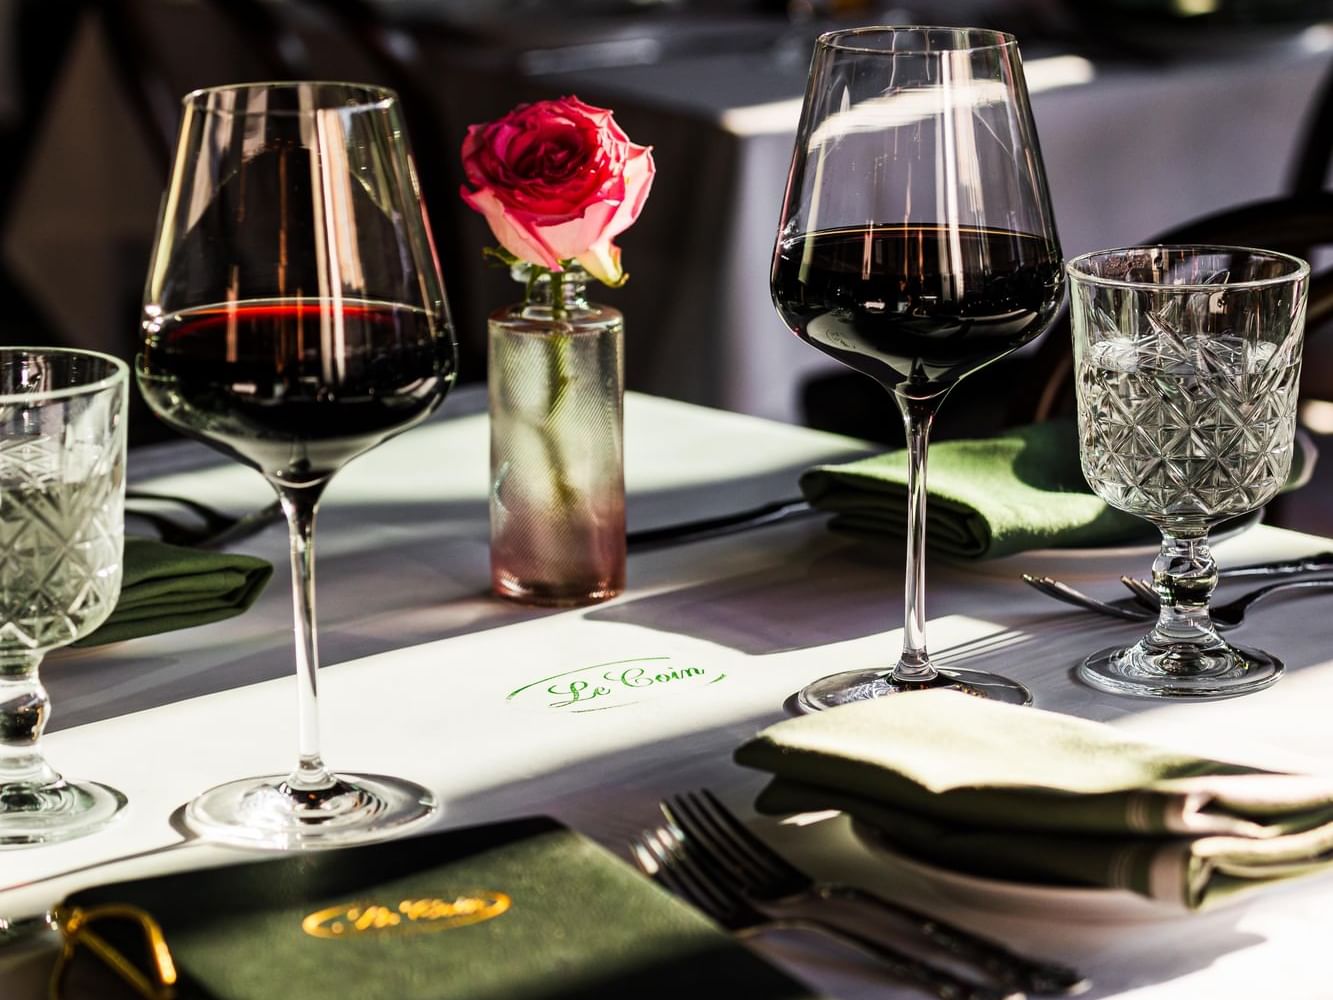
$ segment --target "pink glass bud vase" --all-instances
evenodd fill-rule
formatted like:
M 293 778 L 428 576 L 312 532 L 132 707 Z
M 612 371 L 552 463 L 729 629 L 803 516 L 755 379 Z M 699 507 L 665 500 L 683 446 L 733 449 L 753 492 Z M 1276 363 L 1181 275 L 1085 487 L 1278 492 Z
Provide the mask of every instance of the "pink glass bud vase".
M 492 586 L 497 595 L 525 603 L 550 606 L 575 606 L 606 600 L 624 589 L 626 558 L 625 507 L 623 472 L 623 316 L 616 310 L 586 301 L 587 273 L 576 266 L 554 274 L 518 265 L 512 273 L 527 287 L 524 302 L 492 313 L 489 322 L 489 384 L 491 472 L 490 506 Z

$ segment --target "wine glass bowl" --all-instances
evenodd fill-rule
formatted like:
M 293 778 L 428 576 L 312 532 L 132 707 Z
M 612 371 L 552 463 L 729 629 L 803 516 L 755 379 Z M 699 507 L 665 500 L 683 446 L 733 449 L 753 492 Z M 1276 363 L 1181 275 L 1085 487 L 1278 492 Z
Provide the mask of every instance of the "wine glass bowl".
M 210 88 L 186 96 L 175 165 L 166 193 L 144 299 L 142 350 L 137 365 L 139 386 L 150 406 L 165 422 L 259 471 L 275 488 L 291 528 L 299 702 L 299 764 L 291 773 L 222 784 L 192 802 L 185 818 L 195 829 L 222 841 L 277 848 L 334 846 L 379 838 L 431 814 L 437 806 L 431 793 L 410 781 L 384 776 L 336 774 L 325 766 L 319 752 L 312 532 L 319 498 L 336 470 L 356 456 L 424 420 L 439 404 L 455 378 L 456 343 L 397 99 L 390 90 L 355 84 L 296 81 Z
M 1158 246 L 1101 251 L 1079 257 L 1069 263 L 1081 466 L 1093 491 L 1112 506 L 1147 519 L 1162 531 L 1163 543 L 1152 572 L 1162 611 L 1154 629 L 1135 645 L 1096 652 L 1078 667 L 1078 675 L 1093 687 L 1118 693 L 1162 697 L 1217 697 L 1246 693 L 1275 683 L 1283 664 L 1269 653 L 1228 644 L 1216 631 L 1207 607 L 1218 577 L 1208 544 L 1208 530 L 1220 521 L 1257 509 L 1277 494 L 1287 478 L 1292 460 L 1309 267 L 1297 258 L 1263 250 L 1210 246 Z
M 443 289 L 393 92 L 362 85 L 312 82 L 212 88 L 186 95 L 175 177 L 168 189 L 145 297 L 139 384 L 153 409 L 167 422 L 224 450 L 281 484 L 322 482 L 345 462 L 430 414 L 454 376 L 455 348 Z
M 0 347 L 0 846 L 21 846 L 63 840 L 93 832 L 114 819 L 127 803 L 123 794 L 104 785 L 66 781 L 44 760 L 38 745 L 49 711 L 49 700 L 37 674 L 45 653 L 86 637 L 108 618 L 119 596 L 122 566 L 128 368 L 120 360 L 86 351 Z
M 873 378 L 894 396 L 905 421 L 909 451 L 908 554 L 903 652 L 895 668 L 851 671 L 814 682 L 799 695 L 801 707 L 812 710 L 904 690 L 946 686 L 1010 702 L 1030 702 L 1026 687 L 1002 677 L 963 669 L 936 670 L 925 643 L 924 582 L 925 465 L 929 430 L 936 410 L 956 382 L 1035 338 L 1051 325 L 1063 295 L 1063 268 L 1016 42 L 1005 33 L 972 28 L 874 27 L 821 35 L 812 62 L 773 259 L 771 290 L 777 311 L 792 332 L 827 355 Z

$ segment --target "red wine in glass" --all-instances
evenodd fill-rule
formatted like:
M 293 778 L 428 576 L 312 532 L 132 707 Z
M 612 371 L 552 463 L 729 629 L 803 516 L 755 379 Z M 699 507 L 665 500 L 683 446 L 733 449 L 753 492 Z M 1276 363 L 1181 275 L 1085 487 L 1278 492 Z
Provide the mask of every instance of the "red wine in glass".
M 158 414 L 176 429 L 206 441 L 265 474 L 295 484 L 325 480 L 344 463 L 430 415 L 454 377 L 454 351 L 437 318 L 420 308 L 385 302 L 272 300 L 234 303 L 183 310 L 149 324 L 140 361 L 140 387 Z M 325 337 L 339 341 L 336 353 L 321 349 Z
M 1062 293 L 1062 265 L 1058 247 L 1046 237 L 1000 230 L 964 229 L 954 233 L 940 226 L 900 225 L 814 232 L 780 242 L 773 270 L 772 294 L 780 316 L 803 340 L 847 365 L 872 377 L 889 389 L 930 397 L 990 362 L 1011 353 L 1048 327 Z

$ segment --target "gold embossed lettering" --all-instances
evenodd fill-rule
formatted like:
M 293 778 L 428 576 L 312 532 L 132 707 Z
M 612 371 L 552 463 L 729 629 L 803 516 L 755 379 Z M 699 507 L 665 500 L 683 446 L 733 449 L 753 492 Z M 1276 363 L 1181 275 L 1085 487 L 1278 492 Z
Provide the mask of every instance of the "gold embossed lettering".
M 370 901 L 360 901 L 331 907 L 308 914 L 302 921 L 302 930 L 309 936 L 333 939 L 368 934 L 399 933 L 420 933 L 450 929 L 489 920 L 506 912 L 512 905 L 512 899 L 503 892 L 481 891 L 457 895 L 452 899 L 432 897 L 402 900 L 393 905 Z

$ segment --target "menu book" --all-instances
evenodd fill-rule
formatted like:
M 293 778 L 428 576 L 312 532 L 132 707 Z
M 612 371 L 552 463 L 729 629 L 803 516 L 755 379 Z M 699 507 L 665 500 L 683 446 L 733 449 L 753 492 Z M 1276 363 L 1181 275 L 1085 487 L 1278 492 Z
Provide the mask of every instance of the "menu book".
M 531 818 L 342 850 L 315 852 L 98 887 L 71 895 L 60 908 L 68 939 L 59 995 L 65 998 L 152 996 L 182 1000 L 325 1000 L 331 997 L 392 998 L 396 1000 L 543 1000 L 722 996 L 790 1000 L 814 995 L 604 849 L 549 819 Z

